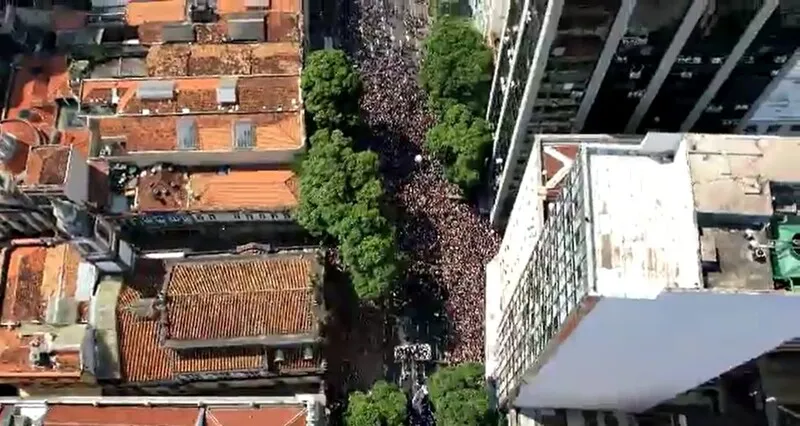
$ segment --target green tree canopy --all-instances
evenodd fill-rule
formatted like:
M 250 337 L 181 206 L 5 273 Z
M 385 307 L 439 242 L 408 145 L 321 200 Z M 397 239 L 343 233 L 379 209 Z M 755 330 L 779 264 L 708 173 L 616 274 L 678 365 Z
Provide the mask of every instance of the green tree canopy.
M 344 128 L 358 124 L 358 101 L 362 87 L 359 75 L 344 52 L 340 50 L 329 49 L 315 51 L 308 55 L 302 75 L 301 84 L 305 109 L 311 116 L 317 128 Z
M 363 299 L 376 299 L 385 293 L 397 274 L 397 257 L 394 229 L 379 209 L 384 193 L 378 170 L 378 159 L 376 154 L 370 151 L 355 152 L 352 147 L 352 141 L 337 130 L 331 131 L 324 129 L 316 132 L 310 139 L 311 147 L 300 165 L 300 198 L 297 219 L 301 225 L 315 235 L 329 235 L 337 239 L 343 260 L 352 276 L 356 293 Z
M 406 395 L 396 386 L 383 381 L 379 381 L 373 385 L 369 393 L 357 392 L 350 394 L 348 407 L 345 418 L 347 426 L 401 426 L 405 424 L 407 414 Z
M 466 193 L 471 192 L 480 181 L 485 159 L 491 146 L 492 138 L 491 130 L 485 120 L 474 116 L 466 106 L 460 104 L 456 104 L 448 108 L 442 120 L 435 126 L 429 130 L 426 136 L 426 145 L 433 155 L 445 165 L 445 173 L 449 181 L 458 185 Z
M 485 387 L 484 370 L 482 364 L 472 363 L 466 363 L 455 366 L 440 369 L 430 377 L 428 382 L 430 397 L 435 409 L 435 415 L 437 426 L 480 426 L 490 424 L 494 419 L 490 412 L 488 395 Z
M 440 114 L 454 103 L 462 103 L 475 113 L 483 114 L 491 85 L 492 71 L 492 53 L 484 43 L 481 34 L 465 19 L 443 16 L 435 22 L 424 44 L 424 53 L 420 74 L 423 88 L 428 94 L 429 104 L 433 110 Z

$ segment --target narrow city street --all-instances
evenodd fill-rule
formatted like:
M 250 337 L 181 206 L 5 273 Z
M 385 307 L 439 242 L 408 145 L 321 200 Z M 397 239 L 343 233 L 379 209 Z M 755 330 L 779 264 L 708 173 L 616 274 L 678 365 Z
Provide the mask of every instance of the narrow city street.
M 483 362 L 484 265 L 496 252 L 500 238 L 471 204 L 461 199 L 458 189 L 445 180 L 440 165 L 426 154 L 423 146 L 426 133 L 435 122 L 425 108 L 425 95 L 419 86 L 418 77 L 421 43 L 428 27 L 427 4 L 413 0 L 341 0 L 336 5 L 336 25 L 325 32 L 335 35 L 335 46 L 346 50 L 356 62 L 365 86 L 360 106 L 367 133 L 356 141 L 360 148 L 373 150 L 379 154 L 382 174 L 388 195 L 388 212 L 395 220 L 400 248 L 407 258 L 405 273 L 395 292 L 392 306 L 362 309 L 347 319 L 353 327 L 346 344 L 335 343 L 349 352 L 338 357 L 348 360 L 337 365 L 335 360 L 329 358 L 331 374 L 329 385 L 363 390 L 379 379 L 396 380 L 396 369 L 391 360 L 391 350 L 396 343 L 431 343 L 436 362 L 448 364 L 468 361 Z M 345 396 L 345 390 L 329 389 L 329 396 Z

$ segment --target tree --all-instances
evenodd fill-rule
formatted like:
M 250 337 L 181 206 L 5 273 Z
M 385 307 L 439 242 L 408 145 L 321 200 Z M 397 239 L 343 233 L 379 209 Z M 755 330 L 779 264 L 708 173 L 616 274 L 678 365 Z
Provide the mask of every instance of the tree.
M 356 293 L 361 299 L 372 300 L 384 295 L 397 274 L 397 257 L 394 229 L 379 209 L 385 192 L 379 176 L 377 155 L 370 151 L 355 152 L 352 147 L 352 141 L 337 130 L 332 132 L 324 129 L 316 132 L 311 138 L 311 147 L 300 166 L 300 198 L 297 216 L 298 223 L 315 235 L 330 235 L 338 241 L 341 256 L 351 275 Z
M 344 52 L 340 50 L 326 49 L 313 52 L 308 56 L 301 78 L 301 85 L 305 109 L 310 115 L 317 128 L 345 128 L 357 125 L 359 108 L 358 101 L 362 87 L 359 75 Z
M 446 176 L 450 182 L 458 185 L 466 193 L 471 192 L 480 181 L 483 169 L 484 161 L 490 148 L 492 140 L 491 130 L 485 120 L 474 116 L 466 106 L 459 104 L 455 104 L 448 109 L 443 118 L 438 124 L 429 130 L 426 136 L 426 146 L 436 158 L 444 164 Z
M 357 392 L 350 394 L 347 412 L 345 416 L 346 424 L 350 426 L 400 426 L 405 424 L 407 415 L 406 396 L 397 386 L 381 381 L 374 384 L 369 393 Z
M 422 86 L 428 95 L 429 106 L 440 115 L 455 103 L 465 104 L 473 113 L 480 114 L 484 112 L 491 84 L 492 72 L 492 53 L 483 42 L 481 34 L 465 19 L 444 16 L 436 21 L 424 43 L 424 54 L 420 73 Z
M 447 426 L 456 425 L 471 426 L 486 425 L 494 419 L 490 412 L 488 395 L 485 387 L 484 370 L 482 364 L 472 363 L 467 363 L 456 366 L 443 368 L 432 375 L 428 382 L 430 397 L 434 407 L 437 426 Z

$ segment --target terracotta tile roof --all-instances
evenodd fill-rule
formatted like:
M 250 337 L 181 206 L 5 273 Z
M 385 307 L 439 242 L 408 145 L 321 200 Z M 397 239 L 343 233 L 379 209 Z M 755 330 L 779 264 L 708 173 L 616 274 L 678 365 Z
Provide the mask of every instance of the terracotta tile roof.
M 163 281 L 165 272 L 163 261 L 147 259 L 140 259 L 136 265 L 133 278 L 126 280 L 120 293 L 117 306 L 117 318 L 120 360 L 123 377 L 129 381 L 136 382 L 165 379 L 172 377 L 172 361 L 174 357 L 173 352 L 164 349 L 159 345 L 158 324 L 157 319 L 141 318 L 137 317 L 130 309 L 131 305 L 140 299 L 156 297 Z
M 21 120 L 8 120 L 0 124 L 0 131 L 10 134 L 15 137 L 18 143 L 17 151 L 11 161 L 0 166 L 4 170 L 16 175 L 23 173 L 25 170 L 30 148 L 38 144 L 40 136 L 38 129 L 29 122 Z
M 137 317 L 130 308 L 136 301 L 145 298 L 156 298 L 165 275 L 164 265 L 162 261 L 150 259 L 142 259 L 137 264 L 134 277 L 127 281 L 120 294 L 117 307 L 119 350 L 124 381 L 133 382 L 148 382 L 174 379 L 176 374 L 205 372 L 218 372 L 259 370 L 265 368 L 266 348 L 260 347 L 212 348 L 177 352 L 162 346 L 159 339 L 159 321 L 155 319 Z M 317 350 L 313 360 L 303 360 L 299 349 L 291 350 L 286 349 L 285 354 L 286 361 L 274 374 L 307 374 L 320 372 L 322 360 Z
M 0 383 L 15 383 L 23 379 L 72 379 L 77 381 L 80 377 L 81 372 L 80 365 L 80 354 L 76 351 L 60 351 L 52 354 L 55 363 L 55 367 L 38 367 L 31 364 L 30 357 L 30 346 L 32 341 L 37 338 L 32 337 L 20 336 L 19 331 L 0 327 Z
M 214 44 L 225 43 L 227 39 L 228 30 L 226 21 L 222 18 L 220 21 L 208 24 L 197 24 L 194 26 L 195 32 L 195 39 L 197 43 L 210 43 Z
M 178 374 L 183 373 L 191 373 L 237 371 L 257 370 L 264 367 L 265 348 L 261 347 L 241 347 L 237 348 L 206 348 L 187 351 L 176 352 L 174 361 L 173 372 Z
M 147 172 L 142 176 L 137 177 L 137 189 L 133 209 L 138 212 L 183 210 L 194 211 L 233 211 L 242 210 L 265 211 L 286 211 L 297 207 L 297 176 L 290 170 L 283 169 L 261 170 L 233 170 L 225 174 L 204 171 L 196 172 L 186 172 L 175 169 L 162 168 L 154 172 Z
M 47 302 L 54 296 L 59 295 L 67 298 L 74 297 L 77 285 L 77 272 L 80 256 L 70 245 L 63 244 L 49 248 L 42 245 L 27 245 L 9 248 L 3 252 L 4 262 L 3 266 L 6 277 L 1 319 L 2 323 L 10 325 L 17 325 L 21 323 L 44 323 Z M 77 350 L 56 351 L 53 355 L 55 364 L 51 366 L 34 366 L 30 360 L 30 345 L 34 340 L 41 341 L 41 337 L 22 336 L 16 328 L 0 328 L 0 382 L 9 382 L 13 383 L 22 378 L 50 378 L 67 377 L 77 380 L 80 375 L 80 357 Z
M 31 149 L 27 160 L 26 173 L 24 181 L 25 185 L 60 185 L 64 183 L 66 178 L 68 164 L 71 152 L 71 148 L 67 146 L 51 145 L 35 147 Z
M 177 22 L 184 21 L 187 16 L 187 0 L 134 0 L 127 3 L 126 12 L 126 20 L 128 25 L 135 26 L 150 22 Z
M 112 100 L 112 88 L 117 90 L 117 113 L 122 114 L 140 114 L 146 109 L 155 114 L 182 113 L 186 108 L 193 113 L 200 112 L 220 112 L 220 107 L 217 100 L 217 89 L 220 84 L 220 78 L 182 78 L 174 79 L 176 93 L 174 99 L 161 101 L 139 99 L 136 92 L 139 85 L 149 80 L 136 79 L 132 80 L 107 80 L 87 79 L 82 82 L 82 102 L 89 104 L 94 103 L 109 104 Z M 299 104 L 299 76 L 257 76 L 255 77 L 238 77 L 237 82 L 237 112 L 242 113 L 250 112 L 285 111 L 296 109 Z
M 300 0 L 271 0 L 270 7 L 270 11 L 283 12 L 300 13 L 302 8 Z
M 298 75 L 300 70 L 300 45 L 295 42 L 283 42 L 279 43 L 231 44 L 198 44 L 176 43 L 157 45 L 151 47 L 146 58 L 148 72 L 151 76 L 160 77 L 239 75 L 277 74 Z
M 2 130 L 11 132 L 19 139 L 21 147 L 17 155 L 11 163 L 5 166 L 6 170 L 18 174 L 22 172 L 27 161 L 28 148 L 41 143 L 51 133 L 55 126 L 56 106 L 55 102 L 58 98 L 70 96 L 71 92 L 68 75 L 66 58 L 62 56 L 55 56 L 46 58 L 24 57 L 14 75 L 7 103 L 7 114 L 8 120 L 2 124 Z M 19 114 L 27 114 L 27 118 L 21 118 Z
M 274 113 L 248 114 L 207 114 L 193 116 L 197 125 L 197 149 L 203 151 L 231 151 L 233 147 L 232 139 L 234 123 L 238 120 L 251 120 L 255 126 L 255 143 L 254 150 L 259 151 L 296 149 L 303 146 L 301 112 L 276 112 Z M 99 131 L 102 138 L 124 137 L 126 152 L 159 151 L 174 151 L 178 148 L 176 128 L 177 122 L 183 116 L 173 115 L 169 116 L 130 116 L 102 118 L 98 119 Z
M 266 41 L 271 42 L 298 42 L 300 39 L 299 27 L 300 29 L 300 14 L 290 11 L 276 12 L 268 12 L 266 19 L 266 26 L 267 30 Z M 292 0 L 279 0 L 278 3 L 285 2 L 287 7 L 291 6 Z
M 2 307 L 2 323 L 15 323 L 31 321 L 42 321 L 44 317 L 44 311 L 48 300 L 54 295 L 59 294 L 65 297 L 74 297 L 77 280 L 77 270 L 80 260 L 80 256 L 68 243 L 52 247 L 46 247 L 41 245 L 16 247 L 10 250 L 6 270 L 5 292 Z
M 249 425 L 272 426 L 306 426 L 306 411 L 304 407 L 300 406 L 276 406 L 274 407 L 264 407 L 247 409 L 230 407 L 208 407 L 206 410 L 206 425 L 211 426 L 230 426 Z
M 167 407 L 163 406 L 153 407 L 105 406 L 79 405 L 50 405 L 44 417 L 43 426 L 170 426 L 195 426 L 200 412 L 197 407 Z
M 233 338 L 314 333 L 316 326 L 314 311 L 315 299 L 312 278 L 316 263 L 312 255 L 282 255 L 262 256 L 231 260 L 180 262 L 172 265 L 169 280 L 165 283 L 166 303 L 166 337 L 170 339 L 187 340 L 228 339 Z M 213 318 L 226 318 L 230 320 L 217 321 Z
M 94 406 L 88 405 L 49 405 L 43 420 L 43 426 L 195 426 L 203 415 L 203 424 L 209 426 L 305 426 L 306 408 L 302 404 L 258 407 L 235 407 L 229 406 L 207 407 L 203 413 L 199 407 L 157 406 Z

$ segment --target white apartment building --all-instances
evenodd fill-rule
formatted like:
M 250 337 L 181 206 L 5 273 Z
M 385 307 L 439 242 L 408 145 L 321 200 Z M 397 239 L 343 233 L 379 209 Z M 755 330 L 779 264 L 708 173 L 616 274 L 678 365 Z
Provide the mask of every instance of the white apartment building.
M 800 239 L 800 217 L 796 214 L 800 193 L 800 138 L 758 136 L 650 133 L 636 141 L 586 136 L 586 144 L 579 135 L 537 135 L 499 253 L 487 266 L 486 325 L 486 373 L 494 377 L 500 404 L 520 410 L 563 409 L 645 411 L 771 350 L 800 335 Z

